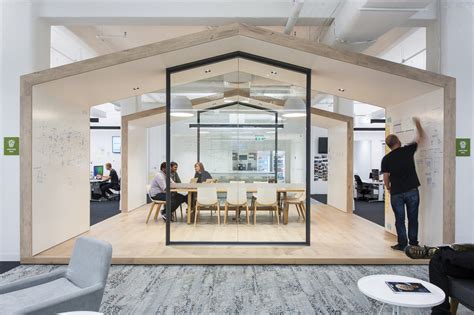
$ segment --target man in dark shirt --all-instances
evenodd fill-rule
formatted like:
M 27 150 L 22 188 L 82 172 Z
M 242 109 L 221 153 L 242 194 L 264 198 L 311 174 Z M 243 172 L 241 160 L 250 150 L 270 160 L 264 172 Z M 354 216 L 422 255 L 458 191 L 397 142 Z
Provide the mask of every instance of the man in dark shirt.
M 430 282 L 434 284 L 443 290 L 446 296 L 443 303 L 432 308 L 432 314 L 451 314 L 450 310 L 452 306 L 449 301 L 450 292 L 449 277 L 460 279 L 474 279 L 474 244 L 454 244 L 449 246 L 445 245 L 437 247 L 417 246 L 407 246 L 405 252 L 407 256 L 413 259 L 430 259 L 429 268 L 429 276 Z
M 413 118 L 416 128 L 417 135 L 413 142 L 407 145 L 402 147 L 400 140 L 396 135 L 392 134 L 386 137 L 386 145 L 392 150 L 382 160 L 381 169 L 386 189 L 391 193 L 391 205 L 395 215 L 395 223 L 399 242 L 391 247 L 396 250 L 404 250 L 408 243 L 415 246 L 418 245 L 418 215 L 420 199 L 418 189 L 420 185 L 415 166 L 414 155 L 420 143 L 425 137 L 424 131 L 418 118 Z M 408 240 L 405 224 L 405 205 L 408 219 Z
M 100 184 L 100 188 L 102 193 L 102 197 L 107 198 L 108 198 L 108 195 L 113 195 L 112 191 L 109 190 L 111 189 L 118 190 L 120 189 L 119 180 L 117 173 L 112 167 L 111 163 L 106 163 L 106 168 L 109 172 L 109 176 L 102 176 L 101 179 L 108 182 Z

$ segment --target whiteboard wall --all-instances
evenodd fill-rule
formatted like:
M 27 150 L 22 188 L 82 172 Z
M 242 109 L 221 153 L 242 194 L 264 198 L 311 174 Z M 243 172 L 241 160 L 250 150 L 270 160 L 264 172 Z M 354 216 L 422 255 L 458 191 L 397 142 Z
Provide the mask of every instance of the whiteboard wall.
M 34 255 L 88 230 L 90 221 L 89 149 L 89 108 L 76 104 L 65 104 L 59 96 L 50 94 L 39 85 L 34 85 L 33 89 L 32 160 L 32 254 Z
M 444 152 L 443 125 L 443 116 L 444 92 L 441 88 L 400 104 L 395 108 L 387 108 L 386 115 L 386 122 L 387 133 L 394 133 L 399 137 L 403 144 L 407 144 L 413 140 L 415 135 L 415 128 L 412 119 L 413 115 L 419 117 L 427 135 L 427 141 L 419 146 L 415 158 L 417 173 L 421 183 L 420 189 L 419 231 L 418 236 L 421 243 L 432 245 L 442 244 L 443 238 L 443 156 Z M 389 195 L 387 193 L 385 207 L 385 229 L 396 235 L 394 214 L 390 205 Z

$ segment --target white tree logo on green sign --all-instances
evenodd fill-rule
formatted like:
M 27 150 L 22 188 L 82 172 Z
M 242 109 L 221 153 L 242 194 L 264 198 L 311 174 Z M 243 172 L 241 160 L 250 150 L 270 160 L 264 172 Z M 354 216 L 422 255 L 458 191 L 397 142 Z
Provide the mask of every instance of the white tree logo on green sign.
M 466 141 L 460 141 L 460 148 L 463 150 L 465 150 L 467 146 L 467 145 Z
M 13 148 L 15 145 L 15 140 L 11 139 L 8 141 L 8 144 L 9 148 Z

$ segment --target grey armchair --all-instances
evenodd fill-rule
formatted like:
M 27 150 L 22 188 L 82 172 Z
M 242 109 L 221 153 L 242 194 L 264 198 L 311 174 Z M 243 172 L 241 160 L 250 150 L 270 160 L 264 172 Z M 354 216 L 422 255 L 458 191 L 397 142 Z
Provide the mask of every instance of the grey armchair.
M 0 309 L 2 314 L 54 314 L 59 312 L 78 311 L 98 311 L 101 303 L 111 261 L 112 251 L 111 245 L 107 242 L 87 237 L 80 237 L 76 241 L 71 259 L 67 269 L 58 271 L 21 280 L 0 286 Z

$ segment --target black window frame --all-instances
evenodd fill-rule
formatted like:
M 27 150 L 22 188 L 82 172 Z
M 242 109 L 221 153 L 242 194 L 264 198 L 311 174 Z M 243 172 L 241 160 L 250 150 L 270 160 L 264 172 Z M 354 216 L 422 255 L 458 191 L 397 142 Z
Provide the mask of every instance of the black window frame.
M 259 245 L 282 246 L 310 246 L 311 242 L 311 201 L 310 197 L 311 181 L 310 171 L 311 167 L 310 161 L 311 153 L 311 69 L 268 58 L 240 51 L 236 51 L 230 53 L 216 56 L 188 63 L 167 68 L 166 71 L 166 163 L 167 167 L 166 186 L 166 214 L 167 218 L 171 217 L 170 168 L 171 156 L 170 152 L 171 147 L 170 138 L 171 119 L 170 115 L 171 107 L 171 75 L 175 73 L 210 64 L 236 58 L 241 58 L 301 73 L 306 75 L 306 161 L 306 203 L 305 241 L 286 242 L 256 241 L 171 241 L 171 224 L 170 220 L 166 220 L 166 233 L 165 242 L 166 246 L 173 245 Z

